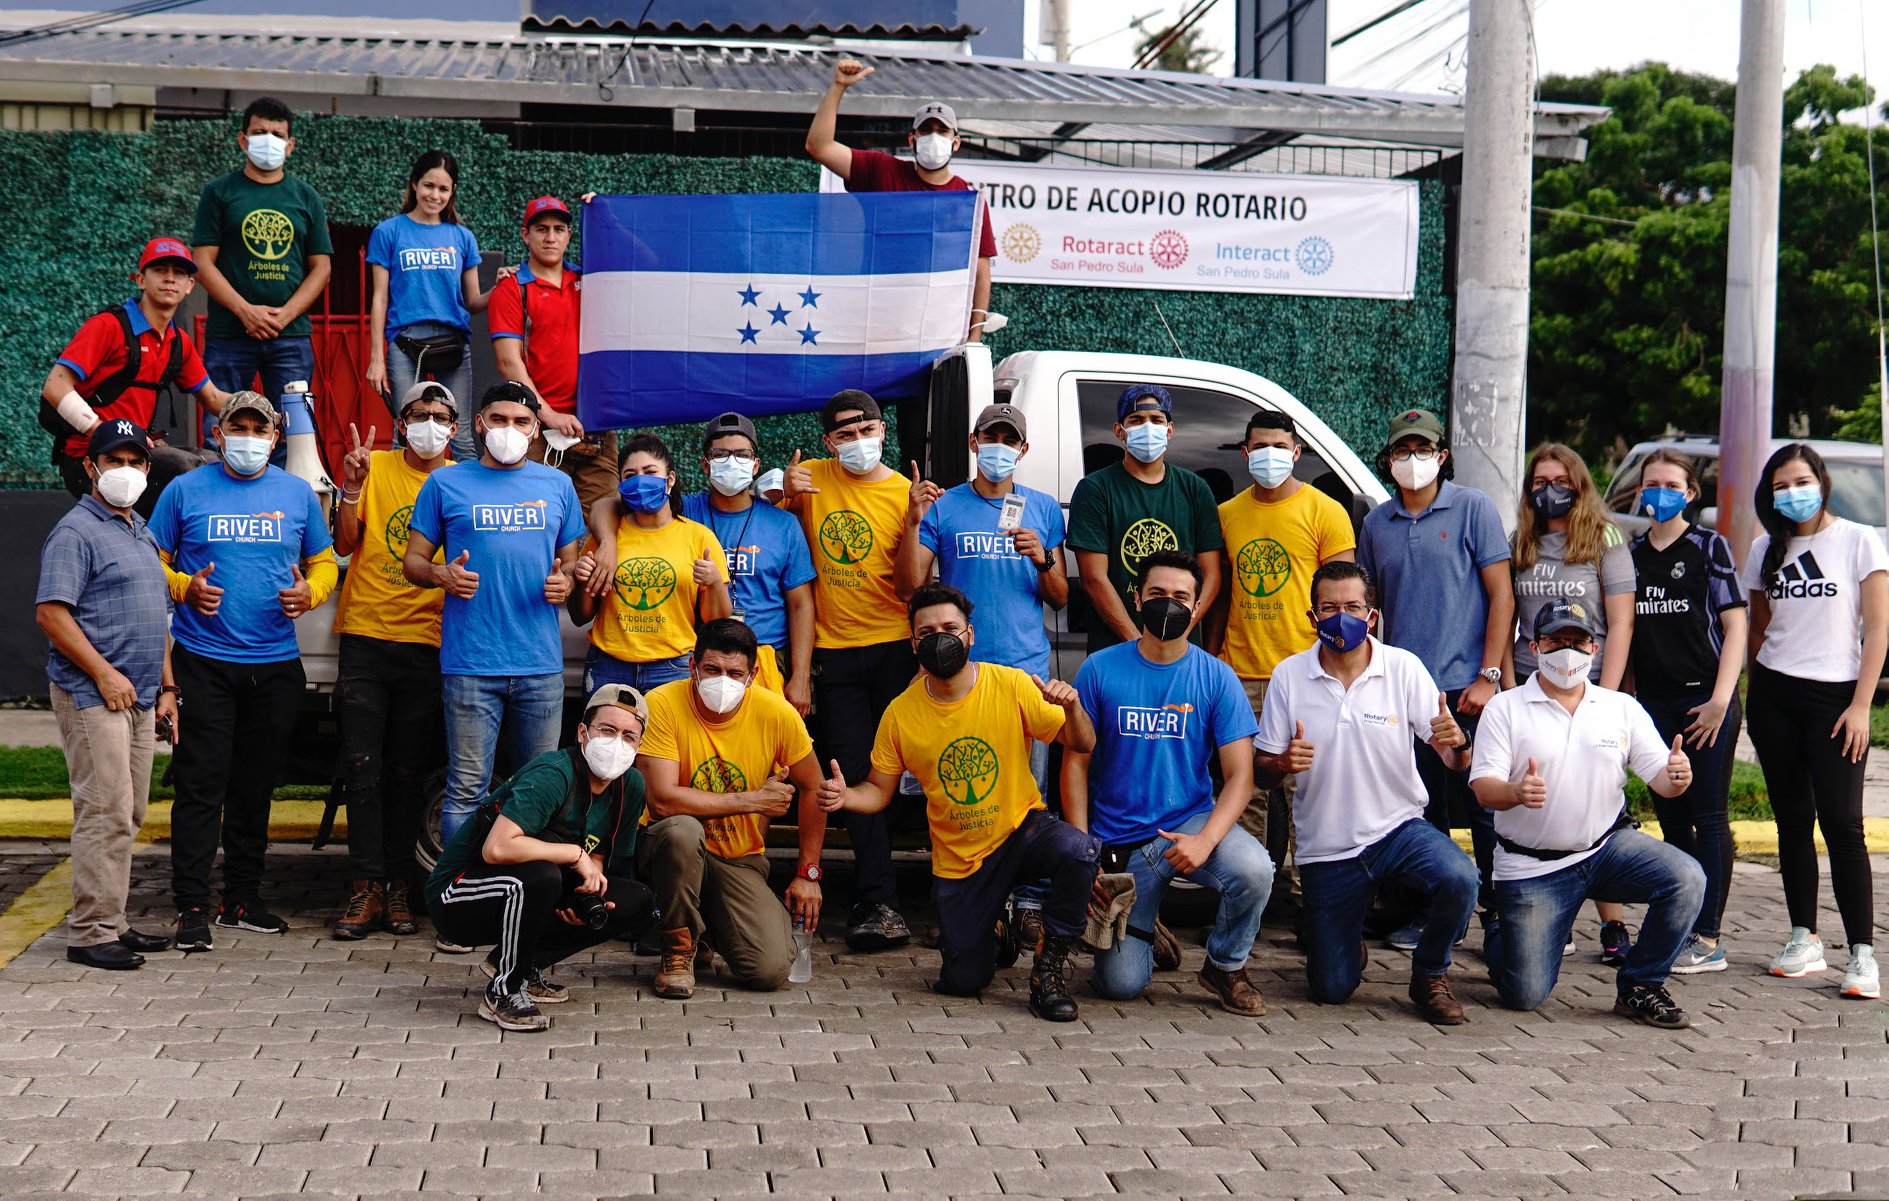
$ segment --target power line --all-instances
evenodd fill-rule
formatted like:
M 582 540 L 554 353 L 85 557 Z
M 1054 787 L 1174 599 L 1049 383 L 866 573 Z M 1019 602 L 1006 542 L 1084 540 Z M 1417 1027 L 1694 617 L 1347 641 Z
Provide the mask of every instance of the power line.
M 0 35 L 0 46 L 18 45 L 51 38 L 68 33 L 88 30 L 119 21 L 168 11 L 194 4 L 199 0 L 134 0 L 134 2 L 117 8 L 88 13 L 13 32 Z
M 1426 2 L 1426 0 L 1403 0 L 1387 11 L 1346 32 L 1330 42 L 1330 47 L 1334 49 L 1343 44 L 1414 7 Z

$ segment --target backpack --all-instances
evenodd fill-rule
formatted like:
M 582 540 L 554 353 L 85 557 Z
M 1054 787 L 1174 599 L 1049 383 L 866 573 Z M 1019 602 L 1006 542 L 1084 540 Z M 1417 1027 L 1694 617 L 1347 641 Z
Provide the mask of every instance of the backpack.
M 128 314 L 123 306 L 115 306 L 101 311 L 113 317 L 119 326 L 126 349 L 126 362 L 116 371 L 101 381 L 87 401 L 96 410 L 111 404 L 132 388 L 156 392 L 171 387 L 181 374 L 183 367 L 183 335 L 180 331 L 170 342 L 169 360 L 157 382 L 138 380 L 143 350 L 140 338 L 132 329 Z M 53 437 L 52 461 L 55 465 L 62 460 L 64 443 L 76 433 L 54 406 L 42 397 L 38 412 L 38 424 Z

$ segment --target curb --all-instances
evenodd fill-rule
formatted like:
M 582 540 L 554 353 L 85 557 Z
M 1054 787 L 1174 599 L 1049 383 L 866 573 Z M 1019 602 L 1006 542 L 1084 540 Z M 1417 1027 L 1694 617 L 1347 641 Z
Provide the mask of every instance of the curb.
M 1759 820 L 1738 820 L 1729 822 L 1737 855 L 1776 855 L 1779 851 L 1777 830 L 1774 822 Z M 1889 854 L 1889 818 L 1869 817 L 1864 819 L 1864 838 L 1867 852 L 1873 854 Z M 1640 830 L 1654 838 L 1661 838 L 1661 827 L 1657 821 L 1641 822 Z M 1452 831 L 1452 838 L 1466 851 L 1472 846 L 1467 830 Z M 1827 845 L 1819 829 L 1815 835 L 1815 845 L 1819 852 L 1827 853 Z M 4 802 L 0 802 L 0 815 L 4 815 Z
M 0 840 L 65 840 L 70 838 L 72 823 L 72 803 L 68 798 L 47 800 L 0 799 Z M 272 803 L 269 837 L 273 841 L 312 840 L 325 807 L 324 802 L 309 800 L 279 800 Z M 172 800 L 162 800 L 149 803 L 140 838 L 145 841 L 170 837 Z M 347 831 L 346 810 L 343 806 L 338 812 L 334 827 L 333 840 L 344 845 Z

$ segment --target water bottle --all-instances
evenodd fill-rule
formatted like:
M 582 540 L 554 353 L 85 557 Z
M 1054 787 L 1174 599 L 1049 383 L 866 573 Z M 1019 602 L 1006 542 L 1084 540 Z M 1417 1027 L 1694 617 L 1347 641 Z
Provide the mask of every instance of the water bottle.
M 795 920 L 793 934 L 796 953 L 788 977 L 790 983 L 805 983 L 812 979 L 811 947 L 813 940 L 812 932 L 804 928 L 799 922 Z

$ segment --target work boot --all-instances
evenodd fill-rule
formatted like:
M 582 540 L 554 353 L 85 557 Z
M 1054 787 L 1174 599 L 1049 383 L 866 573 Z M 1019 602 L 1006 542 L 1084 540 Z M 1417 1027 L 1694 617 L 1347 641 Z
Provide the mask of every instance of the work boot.
M 1043 948 L 1035 957 L 1030 979 L 1029 1007 L 1032 1013 L 1045 1021 L 1068 1022 L 1078 1019 L 1077 1002 L 1069 994 L 1066 981 L 1067 960 L 1075 942 L 1074 937 L 1046 935 Z
M 382 928 L 385 911 L 385 890 L 382 884 L 364 879 L 358 879 L 351 882 L 349 899 L 344 914 L 332 923 L 332 937 L 339 940 L 359 940 Z
M 1154 939 L 1152 943 L 1153 967 L 1158 971 L 1174 971 L 1179 969 L 1182 955 L 1179 941 L 1168 928 L 1157 919 L 1154 925 Z
M 654 988 L 658 996 L 671 999 L 687 999 L 692 997 L 695 987 L 694 963 L 695 957 L 695 946 L 692 933 L 686 926 L 662 931 L 660 935 L 662 943 L 662 960 L 654 980 Z
M 1440 1025 L 1459 1025 L 1468 1021 L 1461 1003 L 1454 997 L 1452 988 L 1446 975 L 1430 976 L 1412 975 L 1409 988 L 1410 998 L 1429 1022 Z
M 397 935 L 410 935 L 417 932 L 417 925 L 411 907 L 408 883 L 404 880 L 389 882 L 384 886 L 385 904 L 385 927 L 388 932 Z
M 1197 981 L 1215 997 L 1222 1009 L 1241 1016 L 1257 1017 L 1266 1015 L 1267 1008 L 1258 990 L 1251 983 L 1244 966 L 1229 973 L 1208 962 L 1197 974 Z

